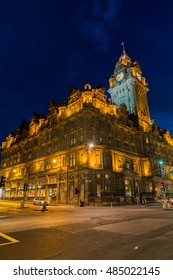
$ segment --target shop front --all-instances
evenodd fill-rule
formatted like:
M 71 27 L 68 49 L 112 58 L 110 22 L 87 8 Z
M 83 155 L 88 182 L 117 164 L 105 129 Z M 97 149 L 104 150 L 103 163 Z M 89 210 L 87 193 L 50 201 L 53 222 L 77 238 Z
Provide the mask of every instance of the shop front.
M 36 197 L 41 198 L 46 198 L 46 187 L 47 181 L 46 176 L 42 177 L 38 177 L 38 184 L 36 192 Z
M 36 196 L 36 178 L 31 178 L 28 180 L 27 191 L 27 199 L 29 200 L 33 200 Z
M 8 199 L 17 199 L 17 191 L 18 187 L 17 180 L 13 181 L 12 181 L 8 183 L 8 186 L 5 190 L 5 198 Z
M 52 184 L 48 185 L 48 199 L 50 203 L 52 202 L 56 202 L 57 200 L 57 184 Z
M 52 201 L 52 203 L 56 203 L 57 199 L 58 199 L 57 196 L 57 175 L 53 174 L 51 175 L 49 175 L 48 178 L 48 191 L 47 196 L 48 196 L 47 198 L 51 204 Z
M 18 199 L 22 199 L 24 196 L 24 180 L 19 180 L 18 183 L 17 193 L 17 197 Z

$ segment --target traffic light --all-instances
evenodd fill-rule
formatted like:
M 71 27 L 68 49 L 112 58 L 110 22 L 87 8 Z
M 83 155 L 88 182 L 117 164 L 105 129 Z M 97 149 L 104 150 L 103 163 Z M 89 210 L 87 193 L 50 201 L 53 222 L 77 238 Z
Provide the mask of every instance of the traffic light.
M 164 182 L 160 182 L 160 187 L 161 191 L 165 191 L 165 189 Z
M 1 176 L 0 186 L 3 187 L 5 187 L 5 181 L 6 177 L 5 176 Z
M 80 193 L 80 189 L 76 187 L 75 190 L 75 194 L 76 194 Z

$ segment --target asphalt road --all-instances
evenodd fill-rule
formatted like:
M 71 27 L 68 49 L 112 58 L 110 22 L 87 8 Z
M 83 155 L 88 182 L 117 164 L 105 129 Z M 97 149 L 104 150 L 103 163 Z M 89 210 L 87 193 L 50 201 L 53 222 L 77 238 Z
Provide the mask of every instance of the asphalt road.
M 173 209 L 169 210 L 162 209 L 161 206 L 156 207 L 146 206 L 138 206 L 100 207 L 71 207 L 51 206 L 47 207 L 47 211 L 42 212 L 40 206 L 35 206 L 26 203 L 24 208 L 20 210 L 20 204 L 11 202 L 0 201 L 0 259 L 5 260 L 102 260 L 173 260 Z

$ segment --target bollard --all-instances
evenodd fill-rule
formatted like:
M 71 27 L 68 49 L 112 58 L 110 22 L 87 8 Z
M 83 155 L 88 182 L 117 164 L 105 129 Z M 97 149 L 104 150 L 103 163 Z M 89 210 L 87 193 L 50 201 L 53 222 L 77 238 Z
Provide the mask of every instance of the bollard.
M 46 202 L 44 200 L 42 207 L 42 211 L 46 211 Z
M 166 203 L 167 209 L 171 210 L 170 209 L 170 203 L 168 202 Z
M 80 207 L 85 207 L 85 201 L 80 200 Z
M 24 200 L 21 200 L 20 204 L 20 208 L 24 208 Z

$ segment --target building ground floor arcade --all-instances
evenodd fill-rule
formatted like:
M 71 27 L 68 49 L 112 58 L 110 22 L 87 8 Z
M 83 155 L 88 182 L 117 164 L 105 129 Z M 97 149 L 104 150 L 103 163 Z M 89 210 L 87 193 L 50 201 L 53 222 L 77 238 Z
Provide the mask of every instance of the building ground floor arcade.
M 36 198 L 42 198 L 47 200 L 54 204 L 63 204 L 74 205 L 79 204 L 80 200 L 85 201 L 86 205 L 90 204 L 94 204 L 106 205 L 110 203 L 123 203 L 128 204 L 141 202 L 141 197 L 144 196 L 148 200 L 161 200 L 165 195 L 169 196 L 173 195 L 173 181 L 159 176 L 141 177 L 129 170 L 121 173 L 111 172 L 109 170 L 105 170 L 84 168 L 80 170 L 75 169 L 71 170 L 63 169 L 61 168 L 58 172 L 50 174 L 39 174 L 21 178 L 14 180 L 8 180 L 4 189 L 1 189 L 1 199 L 20 200 L 24 198 L 29 201 L 31 201 Z

